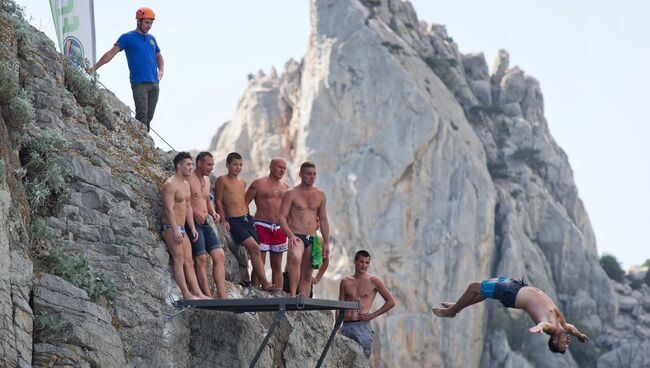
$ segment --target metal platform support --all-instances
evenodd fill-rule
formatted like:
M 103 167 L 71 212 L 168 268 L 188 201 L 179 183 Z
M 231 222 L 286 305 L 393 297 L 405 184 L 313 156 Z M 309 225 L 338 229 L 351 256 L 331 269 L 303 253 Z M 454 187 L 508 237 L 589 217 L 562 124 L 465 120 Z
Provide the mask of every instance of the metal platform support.
M 278 310 L 275 314 L 273 322 L 269 329 L 254 358 L 249 367 L 254 368 L 268 342 L 274 331 L 274 330 L 279 323 L 283 317 L 286 311 L 286 304 L 280 304 Z
M 267 344 L 275 329 L 284 316 L 287 311 L 332 310 L 337 310 L 340 312 L 333 329 L 321 354 L 316 367 L 320 368 L 335 337 L 338 330 L 342 323 L 344 318 L 345 310 L 359 310 L 360 306 L 359 301 L 354 302 L 320 299 L 305 299 L 301 298 L 261 298 L 220 300 L 216 299 L 206 300 L 179 300 L 173 304 L 178 308 L 189 308 L 213 310 L 227 311 L 236 313 L 253 312 L 275 312 L 274 319 L 249 367 L 254 368 L 259 360 Z
M 337 319 L 333 329 L 321 355 L 317 364 L 316 368 L 320 368 L 331 345 L 337 332 L 341 325 L 343 321 L 345 314 L 341 310 Z

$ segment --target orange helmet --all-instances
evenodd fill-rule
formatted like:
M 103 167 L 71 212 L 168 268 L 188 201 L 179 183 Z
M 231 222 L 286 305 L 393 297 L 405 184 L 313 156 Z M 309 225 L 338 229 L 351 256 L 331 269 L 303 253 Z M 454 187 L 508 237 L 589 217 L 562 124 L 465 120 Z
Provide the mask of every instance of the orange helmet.
M 155 15 L 154 11 L 150 8 L 146 7 L 140 7 L 136 12 L 136 19 L 151 19 L 155 20 Z

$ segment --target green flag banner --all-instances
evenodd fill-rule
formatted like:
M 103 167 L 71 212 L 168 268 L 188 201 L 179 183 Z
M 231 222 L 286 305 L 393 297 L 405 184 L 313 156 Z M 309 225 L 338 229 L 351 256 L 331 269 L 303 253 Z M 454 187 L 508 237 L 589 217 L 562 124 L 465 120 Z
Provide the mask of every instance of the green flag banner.
M 50 0 L 50 5 L 59 44 L 60 50 L 65 56 L 71 58 L 76 64 L 83 64 L 83 59 L 87 59 L 93 66 L 96 60 L 94 14 L 94 7 L 93 0 Z

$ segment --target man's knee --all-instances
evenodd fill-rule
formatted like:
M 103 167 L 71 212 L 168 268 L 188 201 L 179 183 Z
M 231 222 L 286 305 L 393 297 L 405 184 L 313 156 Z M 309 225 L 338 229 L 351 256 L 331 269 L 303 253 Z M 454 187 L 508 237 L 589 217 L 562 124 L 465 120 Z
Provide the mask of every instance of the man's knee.
M 195 260 L 197 268 L 201 269 L 205 269 L 207 264 L 207 256 L 204 254 L 202 254 L 195 257 Z
M 468 291 L 472 292 L 474 294 L 481 294 L 481 282 L 477 281 L 470 283 L 469 288 L 468 286 Z
M 225 254 L 223 250 L 224 249 L 219 248 L 212 251 L 211 254 L 213 261 L 213 263 L 218 264 L 224 264 L 225 260 Z

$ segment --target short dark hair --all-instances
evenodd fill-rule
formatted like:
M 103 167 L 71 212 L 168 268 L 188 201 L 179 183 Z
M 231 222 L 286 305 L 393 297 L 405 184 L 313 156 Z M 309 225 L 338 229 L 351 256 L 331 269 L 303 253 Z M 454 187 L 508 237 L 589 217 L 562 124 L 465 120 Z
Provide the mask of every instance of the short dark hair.
M 238 153 L 236 152 L 232 152 L 228 154 L 226 159 L 226 163 L 229 164 L 234 160 L 236 159 L 238 160 L 242 160 L 242 156 Z
M 213 155 L 209 152 L 205 151 L 201 151 L 203 152 L 198 153 L 196 157 L 196 162 L 198 165 L 198 162 L 202 160 L 202 159 L 206 157 L 211 157 L 212 159 Z
M 355 261 L 359 259 L 360 257 L 364 257 L 371 258 L 370 254 L 368 251 L 364 250 L 360 250 L 356 252 L 354 258 Z
M 309 161 L 306 161 L 302 163 L 300 167 L 300 172 L 301 172 L 306 168 L 316 168 L 316 166 L 313 162 Z
M 548 341 L 548 346 L 550 351 L 554 353 L 566 354 L 565 353 L 565 351 L 562 351 L 558 349 L 558 348 L 553 341 L 553 337 L 551 336 Z
M 191 161 L 192 157 L 191 154 L 187 152 L 180 152 L 173 158 L 174 168 L 176 169 L 179 163 L 184 160 L 189 158 Z

